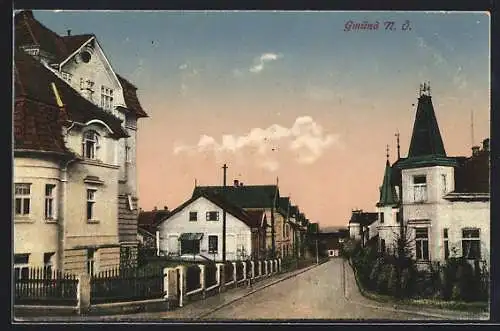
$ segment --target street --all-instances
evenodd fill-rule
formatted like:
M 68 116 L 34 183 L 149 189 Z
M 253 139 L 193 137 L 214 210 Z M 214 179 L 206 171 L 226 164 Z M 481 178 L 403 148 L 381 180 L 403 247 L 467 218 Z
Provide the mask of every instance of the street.
M 343 276 L 344 272 L 342 259 L 334 259 L 328 262 L 297 276 L 276 284 L 253 294 L 202 317 L 204 319 L 245 319 L 249 320 L 262 319 L 351 319 L 404 320 L 426 320 L 449 319 L 478 318 L 477 316 L 466 316 L 460 312 L 448 312 L 424 309 L 414 307 L 403 309 L 395 309 L 392 305 L 375 302 L 367 299 L 362 296 L 356 286 L 353 272 L 346 262 L 345 267 L 345 293 L 344 291 Z

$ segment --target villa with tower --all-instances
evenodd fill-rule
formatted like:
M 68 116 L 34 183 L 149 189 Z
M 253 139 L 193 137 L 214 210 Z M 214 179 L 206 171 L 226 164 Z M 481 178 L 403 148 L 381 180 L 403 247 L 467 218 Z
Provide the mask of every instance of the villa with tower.
M 430 92 L 430 83 L 421 84 L 411 140 L 407 156 L 400 157 L 399 136 L 397 161 L 391 164 L 388 153 L 376 209 L 379 217 L 372 225 L 371 237 L 378 235 L 379 247 L 381 251 L 394 252 L 396 240 L 401 234 L 403 227 L 406 238 L 411 244 L 414 258 L 420 263 L 424 264 L 433 261 L 444 261 L 450 257 L 462 256 L 471 261 L 477 260 L 484 261 L 489 265 L 490 255 L 490 157 L 489 138 L 483 140 L 481 147 L 477 146 L 472 147 L 472 153 L 468 156 L 449 156 L 446 152 L 435 113 Z

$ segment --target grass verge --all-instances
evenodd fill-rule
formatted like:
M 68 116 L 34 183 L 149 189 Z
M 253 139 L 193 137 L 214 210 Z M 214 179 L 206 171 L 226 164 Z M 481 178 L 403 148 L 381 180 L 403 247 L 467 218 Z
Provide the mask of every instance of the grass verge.
M 359 280 L 356 269 L 354 267 L 351 260 L 349 258 L 348 262 L 354 273 L 357 286 L 360 292 L 364 297 L 378 302 L 418 307 L 431 308 L 444 309 L 480 313 L 489 311 L 489 304 L 486 302 L 474 302 L 452 301 L 448 301 L 437 299 L 399 299 L 389 295 L 385 295 L 369 291 L 364 288 Z

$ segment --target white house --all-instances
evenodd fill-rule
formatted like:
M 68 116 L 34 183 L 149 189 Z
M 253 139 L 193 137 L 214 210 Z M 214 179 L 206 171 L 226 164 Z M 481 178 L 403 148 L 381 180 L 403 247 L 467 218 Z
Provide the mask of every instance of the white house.
M 404 226 L 408 229 L 408 239 L 412 242 L 414 256 L 418 262 L 443 261 L 452 256 L 463 256 L 470 260 L 485 260 L 489 265 L 490 245 L 490 230 L 489 139 L 483 140 L 483 148 L 474 147 L 471 157 L 450 157 L 446 155 L 431 99 L 429 85 L 423 84 L 421 89 L 409 151 L 407 158 L 401 158 L 391 167 L 387 164 L 378 207 L 379 215 L 378 225 L 381 249 L 391 249 L 397 232 L 393 228 L 399 229 L 398 215 L 400 203 L 402 203 L 402 218 Z M 402 199 L 397 197 L 401 185 Z
M 252 242 L 252 229 L 263 230 L 258 232 L 265 236 L 265 225 L 263 214 L 249 213 L 227 202 L 218 195 L 205 192 L 197 194 L 175 209 L 164 220 L 160 222 L 157 228 L 160 235 L 160 255 L 175 256 L 185 259 L 193 259 L 198 260 L 205 259 L 222 261 L 223 219 L 223 211 L 226 210 L 226 260 L 245 260 L 254 254 L 255 247 Z M 265 244 L 264 238 L 253 237 L 259 243 Z

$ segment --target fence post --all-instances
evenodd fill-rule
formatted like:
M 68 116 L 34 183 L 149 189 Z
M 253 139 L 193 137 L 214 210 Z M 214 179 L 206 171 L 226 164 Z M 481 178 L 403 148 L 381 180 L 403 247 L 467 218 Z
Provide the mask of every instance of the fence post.
M 253 261 L 251 261 L 251 279 L 252 281 L 255 277 L 255 262 Z
M 272 262 L 274 262 L 274 267 L 275 273 L 278 273 L 279 269 L 278 271 L 278 260 L 276 259 Z
M 180 274 L 180 290 L 179 307 L 183 307 L 184 300 L 186 288 L 187 286 L 187 282 L 185 270 L 185 266 L 179 266 Z
M 199 264 L 200 272 L 200 283 L 202 291 L 202 298 L 205 299 L 206 295 L 205 290 L 206 286 L 205 281 L 205 265 L 201 264 Z
M 267 277 L 268 275 L 268 264 L 267 262 L 269 261 L 265 260 L 264 263 L 264 273 Z
M 262 261 L 259 260 L 258 262 L 259 278 L 262 276 Z
M 237 264 L 236 262 L 232 262 L 233 268 L 233 276 L 234 286 L 236 289 L 237 285 Z
M 90 294 L 91 290 L 90 281 L 90 275 L 86 274 L 82 274 L 77 277 L 78 281 L 77 290 L 77 307 L 79 315 L 85 314 L 89 311 L 90 307 Z
M 247 264 L 245 260 L 243 263 L 243 280 L 247 280 Z
M 164 294 L 164 298 L 166 301 L 169 297 L 170 292 L 169 285 L 169 268 L 163 268 L 163 284 Z
M 282 262 L 281 258 L 278 258 L 278 271 L 281 272 L 282 270 Z
M 224 292 L 225 288 L 225 265 L 223 264 L 217 264 L 218 268 L 219 282 L 219 293 L 222 292 Z

